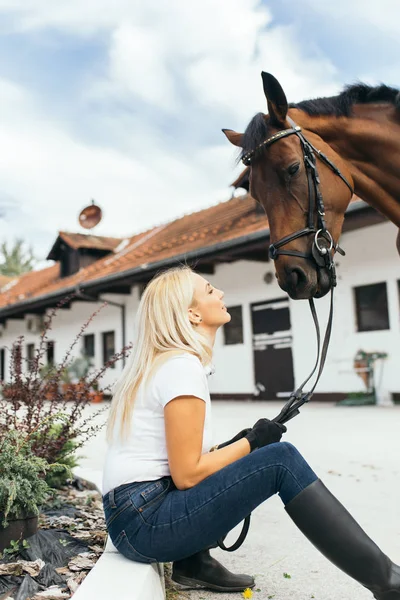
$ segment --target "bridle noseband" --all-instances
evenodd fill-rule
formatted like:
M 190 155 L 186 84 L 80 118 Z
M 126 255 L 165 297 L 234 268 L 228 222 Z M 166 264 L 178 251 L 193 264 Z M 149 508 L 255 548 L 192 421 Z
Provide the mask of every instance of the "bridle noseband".
M 269 255 L 272 260 L 276 260 L 281 254 L 315 260 L 319 268 L 327 268 L 329 272 L 332 286 L 336 286 L 336 275 L 333 257 L 333 249 L 343 255 L 345 254 L 338 244 L 334 244 L 332 236 L 327 229 L 325 219 L 325 212 L 322 194 L 320 188 L 320 180 L 316 162 L 316 155 L 346 184 L 352 195 L 354 192 L 353 187 L 335 165 L 320 151 L 311 144 L 301 132 L 301 127 L 295 124 L 291 117 L 286 117 L 293 127 L 278 132 L 261 143 L 253 150 L 243 155 L 242 162 L 247 166 L 251 166 L 252 160 L 259 150 L 270 146 L 281 139 L 294 134 L 300 139 L 307 176 L 309 205 L 306 227 L 287 236 L 269 246 Z M 299 238 L 311 234 L 315 235 L 311 254 L 307 254 L 294 250 L 281 250 L 283 246 Z M 315 216 L 315 211 L 317 216 L 317 228 L 314 224 Z

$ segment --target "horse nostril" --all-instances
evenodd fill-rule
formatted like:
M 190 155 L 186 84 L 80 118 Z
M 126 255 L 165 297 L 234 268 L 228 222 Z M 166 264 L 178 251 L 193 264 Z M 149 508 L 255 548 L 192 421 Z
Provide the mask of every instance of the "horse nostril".
M 303 269 L 299 267 L 295 267 L 290 271 L 289 276 L 290 281 L 292 286 L 294 287 L 301 286 L 307 283 L 307 278 L 306 274 Z

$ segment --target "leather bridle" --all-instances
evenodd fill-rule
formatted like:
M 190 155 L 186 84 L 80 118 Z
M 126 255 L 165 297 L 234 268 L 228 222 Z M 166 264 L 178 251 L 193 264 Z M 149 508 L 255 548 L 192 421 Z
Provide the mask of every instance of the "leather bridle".
M 318 382 L 324 366 L 330 338 L 333 315 L 333 290 L 337 283 L 335 266 L 333 258 L 334 250 L 345 256 L 345 252 L 334 242 L 331 234 L 326 227 L 324 202 L 320 186 L 320 180 L 316 162 L 316 156 L 328 166 L 345 184 L 353 195 L 354 189 L 347 179 L 330 159 L 311 144 L 301 132 L 301 128 L 291 118 L 287 117 L 291 127 L 276 133 L 261 143 L 253 150 L 244 154 L 241 161 L 247 166 L 251 166 L 253 159 L 259 150 L 270 146 L 281 139 L 291 135 L 296 135 L 300 140 L 307 177 L 309 202 L 306 227 L 286 236 L 278 241 L 270 245 L 269 250 L 270 258 L 275 261 L 281 255 L 288 255 L 315 261 L 318 269 L 327 269 L 330 275 L 331 289 L 331 302 L 330 311 L 320 359 L 320 329 L 313 299 L 309 300 L 310 307 L 316 330 L 318 346 L 317 359 L 314 367 L 310 375 L 297 390 L 292 393 L 289 400 L 274 420 L 281 423 L 285 423 L 299 412 L 299 407 L 310 399 Z M 307 254 L 294 250 L 281 250 L 285 245 L 301 237 L 309 235 L 314 235 L 311 253 Z M 315 383 L 309 392 L 304 393 L 303 388 L 315 372 L 320 361 L 320 366 Z
M 315 327 L 317 339 L 317 358 L 311 373 L 299 387 L 291 393 L 290 397 L 278 415 L 272 420 L 284 424 L 298 414 L 301 406 L 310 400 L 322 373 L 325 363 L 331 335 L 333 319 L 333 298 L 334 288 L 337 284 L 336 273 L 333 255 L 334 250 L 345 256 L 345 253 L 333 239 L 326 226 L 324 206 L 316 160 L 316 155 L 322 161 L 338 176 L 343 180 L 353 196 L 355 190 L 337 167 L 320 151 L 311 144 L 301 132 L 301 128 L 290 118 L 286 118 L 293 127 L 278 132 L 261 143 L 253 150 L 244 154 L 241 161 L 247 166 L 251 166 L 252 160 L 260 149 L 266 148 L 283 138 L 292 135 L 297 135 L 301 144 L 307 177 L 309 202 L 306 227 L 293 233 L 270 245 L 269 250 L 269 256 L 274 261 L 281 255 L 293 256 L 315 261 L 318 269 L 326 268 L 330 274 L 331 288 L 330 310 L 321 352 L 321 339 L 319 323 L 313 298 L 309 299 L 309 303 Z M 280 250 L 283 246 L 299 238 L 308 235 L 314 235 L 311 254 L 307 254 L 294 250 Z M 242 530 L 237 541 L 229 548 L 224 545 L 225 536 L 218 540 L 218 546 L 223 550 L 232 552 L 241 546 L 249 530 L 251 514 L 245 518 Z M 316 379 L 310 391 L 304 393 L 303 389 L 317 369 L 319 363 L 319 367 Z M 316 212 L 317 227 L 314 225 Z
M 320 181 L 316 161 L 316 155 L 338 176 L 339 176 L 349 189 L 353 196 L 354 189 L 342 173 L 327 156 L 312 145 L 301 132 L 301 127 L 295 124 L 291 117 L 286 117 L 293 127 L 278 132 L 257 146 L 257 148 L 243 155 L 242 162 L 247 166 L 251 166 L 252 160 L 260 149 L 268 147 L 283 138 L 294 134 L 300 139 L 307 176 L 309 203 L 307 217 L 307 227 L 293 233 L 270 245 L 269 250 L 269 255 L 272 260 L 276 260 L 281 254 L 309 259 L 314 259 L 318 266 L 328 268 L 331 274 L 332 285 L 336 286 L 336 279 L 332 252 L 333 246 L 339 253 L 344 254 L 342 250 L 337 243 L 334 245 L 333 239 L 326 226 L 324 204 L 320 186 Z M 295 250 L 280 250 L 283 246 L 299 238 L 311 234 L 315 235 L 311 254 L 302 253 Z M 317 217 L 317 228 L 314 224 L 316 211 Z M 325 243 L 320 243 L 324 240 L 328 242 L 328 248 Z

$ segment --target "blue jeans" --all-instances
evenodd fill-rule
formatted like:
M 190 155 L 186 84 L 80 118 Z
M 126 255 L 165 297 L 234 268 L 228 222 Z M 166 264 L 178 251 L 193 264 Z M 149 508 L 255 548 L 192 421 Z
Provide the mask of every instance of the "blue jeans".
M 279 442 L 260 448 L 211 475 L 190 489 L 178 490 L 169 476 L 153 481 L 138 482 L 121 485 L 102 496 L 107 528 L 111 539 L 118 551 L 130 560 L 144 563 L 176 561 L 194 554 L 205 548 L 210 547 L 238 524 L 259 505 L 277 492 L 285 505 L 305 488 L 317 479 L 316 475 L 295 447 L 288 442 Z

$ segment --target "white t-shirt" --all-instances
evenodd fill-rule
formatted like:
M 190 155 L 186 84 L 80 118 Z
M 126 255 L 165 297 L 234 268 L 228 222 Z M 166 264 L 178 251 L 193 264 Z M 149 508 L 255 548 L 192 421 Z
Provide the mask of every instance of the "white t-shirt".
M 120 485 L 138 481 L 151 481 L 170 474 L 166 444 L 164 417 L 164 408 L 168 402 L 179 396 L 194 396 L 206 401 L 206 410 L 203 437 L 202 454 L 208 452 L 212 446 L 211 405 L 206 372 L 199 359 L 193 355 L 187 353 L 173 356 L 165 361 L 155 372 L 147 384 L 140 386 L 134 404 L 129 434 L 123 443 L 116 433 L 112 442 L 108 446 L 104 463 L 102 491 L 103 495 Z

